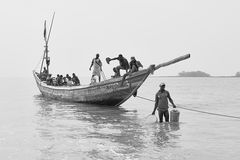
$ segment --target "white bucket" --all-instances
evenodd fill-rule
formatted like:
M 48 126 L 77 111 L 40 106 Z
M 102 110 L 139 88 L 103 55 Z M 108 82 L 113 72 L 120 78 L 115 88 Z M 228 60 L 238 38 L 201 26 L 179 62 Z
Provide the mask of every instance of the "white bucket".
M 180 112 L 178 110 L 174 109 L 170 111 L 170 122 L 179 122 L 179 120 Z

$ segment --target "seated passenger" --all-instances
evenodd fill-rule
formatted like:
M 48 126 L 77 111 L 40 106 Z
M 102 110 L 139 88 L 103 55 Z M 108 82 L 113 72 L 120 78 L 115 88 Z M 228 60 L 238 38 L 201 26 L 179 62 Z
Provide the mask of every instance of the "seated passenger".
M 46 68 L 45 66 L 44 69 L 42 73 L 47 75 L 48 73 L 47 69 Z
M 73 85 L 73 81 L 72 80 L 68 80 L 67 82 L 67 86 L 72 86 Z
M 63 77 L 63 85 L 67 85 L 67 81 L 68 81 L 66 77 Z
M 72 86 L 73 84 L 72 78 L 67 74 L 66 73 L 65 81 L 67 86 Z
M 53 81 L 52 83 L 52 79 L 51 74 L 49 74 L 46 79 L 47 86 L 48 85 L 52 85 Z
M 44 69 L 40 74 L 39 77 L 42 81 L 46 81 L 48 73 L 47 69 L 46 68 L 45 66 Z
M 60 86 L 60 80 L 61 82 L 60 77 L 60 75 L 58 73 L 56 78 L 57 84 L 55 85 Z
M 52 79 L 52 84 L 53 86 L 57 86 L 58 84 L 57 83 L 57 79 L 58 78 L 54 77 Z
M 80 82 L 78 78 L 75 74 L 74 72 L 72 75 L 73 76 L 72 79 L 74 85 L 80 85 Z
M 130 66 L 130 73 L 133 73 L 139 71 L 139 67 L 143 67 L 141 63 L 141 62 L 136 60 L 135 57 L 131 57 Z
M 71 80 L 71 78 L 67 73 L 66 76 L 67 80 Z
M 63 75 L 60 75 L 60 85 L 61 87 L 64 83 Z

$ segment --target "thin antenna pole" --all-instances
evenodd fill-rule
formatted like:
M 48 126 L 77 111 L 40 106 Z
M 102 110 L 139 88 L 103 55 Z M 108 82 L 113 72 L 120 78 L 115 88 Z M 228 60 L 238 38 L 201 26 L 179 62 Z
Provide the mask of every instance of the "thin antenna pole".
M 53 23 L 55 15 L 55 12 L 54 12 L 51 23 L 50 29 L 48 35 L 47 42 L 45 43 L 48 43 L 50 36 Z

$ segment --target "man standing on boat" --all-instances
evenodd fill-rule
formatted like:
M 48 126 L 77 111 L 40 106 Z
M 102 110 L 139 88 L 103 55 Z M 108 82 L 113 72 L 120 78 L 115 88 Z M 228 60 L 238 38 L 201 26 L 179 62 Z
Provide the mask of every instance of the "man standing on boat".
M 96 56 L 92 61 L 91 65 L 89 69 L 91 72 L 92 65 L 93 67 L 92 78 L 93 80 L 94 76 L 98 76 L 99 78 L 99 83 L 101 81 L 101 77 L 102 67 L 102 63 L 99 57 L 99 54 L 96 54 Z
M 125 70 L 127 71 L 125 72 L 127 72 L 129 68 L 129 64 L 126 58 L 124 58 L 122 54 L 119 54 L 119 56 L 115 58 L 110 59 L 109 57 L 107 58 L 106 59 L 107 63 L 110 64 L 108 63 L 112 60 L 118 60 L 120 64 L 119 66 L 113 68 L 113 70 L 115 73 L 114 77 L 118 77 L 121 76 L 120 73 L 120 69 Z
M 155 106 L 153 111 L 152 114 L 153 116 L 155 113 L 156 109 L 158 109 L 159 116 L 159 120 L 161 124 L 163 121 L 163 116 L 165 117 L 165 121 L 168 122 L 169 122 L 169 114 L 168 107 L 169 109 L 168 103 L 168 99 L 169 101 L 173 106 L 173 108 L 176 108 L 176 106 L 173 101 L 171 97 L 169 92 L 166 90 L 165 89 L 165 85 L 166 84 L 162 83 L 160 85 L 160 90 L 156 93 L 155 100 Z

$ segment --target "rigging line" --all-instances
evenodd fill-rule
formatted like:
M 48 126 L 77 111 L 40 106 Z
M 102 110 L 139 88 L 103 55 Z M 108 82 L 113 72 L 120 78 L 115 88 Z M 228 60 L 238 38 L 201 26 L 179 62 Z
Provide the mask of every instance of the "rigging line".
M 35 71 L 36 69 L 40 64 L 42 59 L 40 58 L 37 64 L 34 69 Z
M 55 11 L 52 18 L 51 24 L 48 35 L 47 39 L 46 44 L 48 44 L 51 32 L 52 28 L 55 15 Z
M 194 109 L 190 109 L 185 107 L 178 106 L 177 108 L 179 108 L 190 111 L 202 113 L 212 115 L 224 117 L 231 118 L 240 119 L 240 117 L 228 115 L 223 114 L 215 113 L 204 111 Z M 154 100 L 140 96 L 135 96 L 141 99 L 148 100 L 146 101 L 156 102 Z

